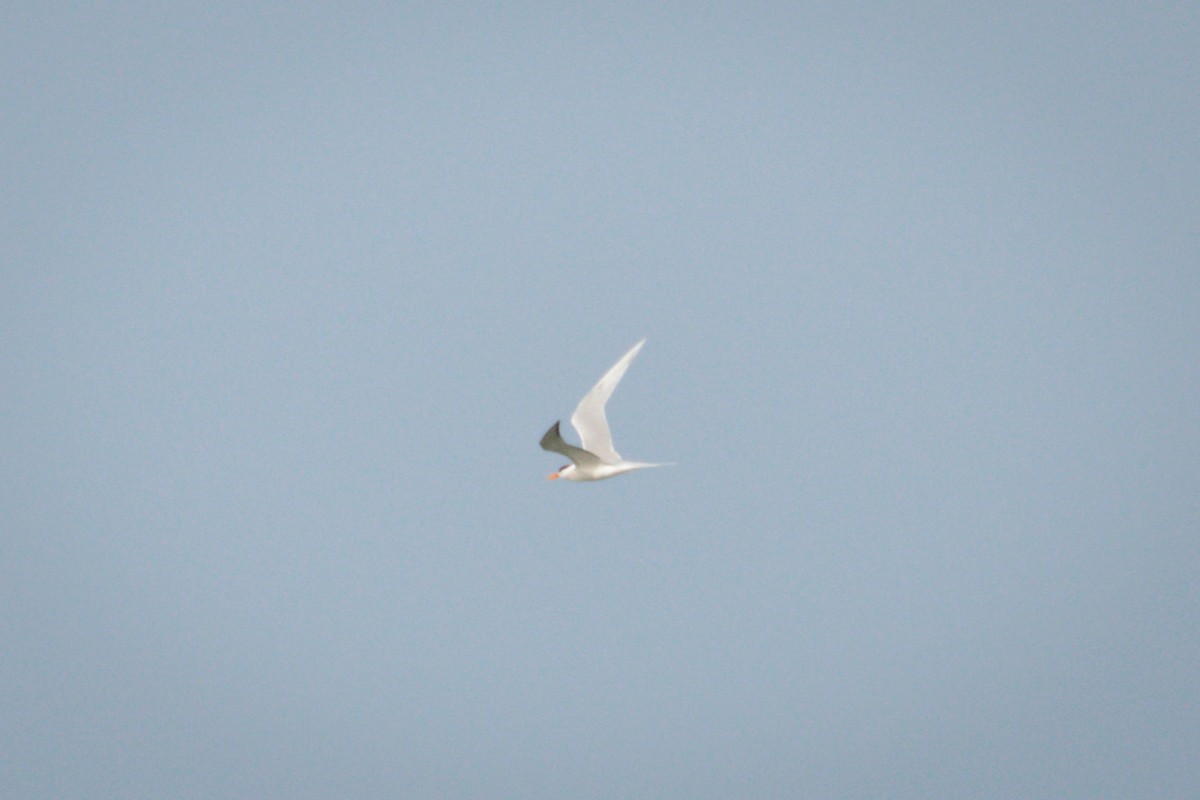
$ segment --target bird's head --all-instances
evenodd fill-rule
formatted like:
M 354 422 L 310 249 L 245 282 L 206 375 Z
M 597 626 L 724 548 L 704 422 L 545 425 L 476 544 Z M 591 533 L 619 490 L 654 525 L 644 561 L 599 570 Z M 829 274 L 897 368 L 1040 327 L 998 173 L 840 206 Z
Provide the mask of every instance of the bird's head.
M 574 464 L 569 463 L 560 468 L 559 470 L 547 476 L 547 480 L 555 480 L 561 478 L 569 478 L 575 469 Z

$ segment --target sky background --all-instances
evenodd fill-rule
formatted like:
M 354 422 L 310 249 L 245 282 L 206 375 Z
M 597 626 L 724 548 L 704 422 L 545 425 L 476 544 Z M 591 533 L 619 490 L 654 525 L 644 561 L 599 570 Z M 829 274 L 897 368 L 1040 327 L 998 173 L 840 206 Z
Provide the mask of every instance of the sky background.
M 1195 798 L 1200 792 L 1200 13 L 1187 3 L 833 4 L 142 4 L 8 4 L 0 20 L 0 795 L 27 798 L 792 798 Z M 608 407 L 621 454 L 679 465 L 587 485 L 543 480 L 563 462 L 536 442 L 642 336 L 649 340 Z

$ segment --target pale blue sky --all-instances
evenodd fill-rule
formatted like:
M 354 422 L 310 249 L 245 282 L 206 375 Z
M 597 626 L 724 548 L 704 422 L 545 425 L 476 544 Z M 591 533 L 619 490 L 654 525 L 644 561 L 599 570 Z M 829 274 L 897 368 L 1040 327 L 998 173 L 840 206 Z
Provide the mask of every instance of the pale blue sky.
M 0 233 L 4 263 L 0 347 L 0 795 L 25 798 L 1194 797 L 1200 792 L 1200 56 L 1200 13 L 1186 4 L 841 4 L 646 4 L 294 5 L 27 4 L 0 14 Z M 581 486 L 543 480 L 562 461 L 536 441 L 640 337 L 649 340 L 608 407 L 622 455 L 680 465 Z

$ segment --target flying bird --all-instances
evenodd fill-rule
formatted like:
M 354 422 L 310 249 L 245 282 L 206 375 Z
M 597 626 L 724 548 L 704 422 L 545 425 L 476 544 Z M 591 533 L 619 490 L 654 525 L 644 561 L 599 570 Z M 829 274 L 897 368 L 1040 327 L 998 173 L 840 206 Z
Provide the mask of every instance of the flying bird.
M 645 343 L 645 338 L 633 346 L 599 381 L 581 400 L 571 417 L 571 422 L 582 439 L 582 448 L 567 443 L 560 434 L 560 421 L 555 423 L 541 439 L 540 445 L 543 449 L 566 456 L 571 462 L 548 476 L 548 481 L 562 478 L 573 481 L 597 481 L 639 469 L 667 465 L 663 464 L 626 461 L 615 452 L 605 412 L 605 405 L 631 363 Z

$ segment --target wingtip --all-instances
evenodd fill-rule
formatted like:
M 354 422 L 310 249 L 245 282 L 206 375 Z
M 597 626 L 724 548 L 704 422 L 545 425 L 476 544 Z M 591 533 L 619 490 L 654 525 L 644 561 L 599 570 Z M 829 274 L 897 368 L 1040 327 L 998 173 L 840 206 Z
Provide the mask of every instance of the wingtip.
M 555 422 L 546 432 L 541 439 L 539 443 L 542 448 L 548 450 L 552 449 L 547 446 L 548 442 L 553 440 L 556 438 L 561 438 L 560 429 L 561 420 Z

